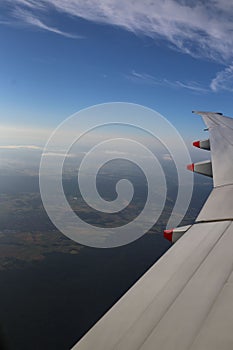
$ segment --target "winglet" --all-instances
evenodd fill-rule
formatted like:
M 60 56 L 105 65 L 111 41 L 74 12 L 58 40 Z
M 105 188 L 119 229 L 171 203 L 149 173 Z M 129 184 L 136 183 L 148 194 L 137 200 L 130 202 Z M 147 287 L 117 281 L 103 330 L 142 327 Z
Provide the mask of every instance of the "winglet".
M 211 148 L 212 171 L 210 167 L 209 165 L 209 177 L 212 172 L 213 178 L 214 187 L 229 185 L 233 185 L 233 164 L 232 160 L 233 148 L 233 119 L 226 116 L 219 112 L 211 112 L 193 111 L 193 113 L 199 114 L 203 119 L 205 123 L 209 133 L 209 137 Z M 195 163 L 195 171 L 198 170 Z M 201 169 L 200 173 L 204 173 Z M 202 168 L 204 167 L 202 164 Z M 207 164 L 206 167 L 207 170 Z
M 213 112 L 199 111 L 193 110 L 192 113 L 199 115 L 206 115 L 211 114 L 212 115 L 216 114 L 221 116 L 224 114 L 220 112 Z

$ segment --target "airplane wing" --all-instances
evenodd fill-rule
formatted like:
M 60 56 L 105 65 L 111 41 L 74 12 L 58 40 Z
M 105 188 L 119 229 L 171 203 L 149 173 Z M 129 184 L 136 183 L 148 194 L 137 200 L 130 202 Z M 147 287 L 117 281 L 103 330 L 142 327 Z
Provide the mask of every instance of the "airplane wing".
M 182 236 L 138 281 L 94 326 L 71 350 L 171 350 L 233 350 L 233 198 L 233 120 L 218 113 L 196 112 L 202 116 L 209 131 L 210 139 L 196 142 L 195 145 L 201 148 L 211 148 L 211 162 L 196 163 L 189 166 L 190 170 L 205 174 L 213 177 L 214 187 L 204 206 L 193 225 L 187 227 L 182 232 Z M 172 240 L 173 231 L 164 234 Z

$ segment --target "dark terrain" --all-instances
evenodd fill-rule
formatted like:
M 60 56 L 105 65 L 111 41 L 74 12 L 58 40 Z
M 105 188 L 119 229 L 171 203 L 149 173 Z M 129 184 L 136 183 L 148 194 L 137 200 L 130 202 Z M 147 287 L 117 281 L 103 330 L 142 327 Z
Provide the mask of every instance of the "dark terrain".
M 170 244 L 164 240 L 162 233 L 176 194 L 176 188 L 173 183 L 169 191 L 165 209 L 158 223 L 146 234 L 141 238 L 127 246 L 111 249 L 98 249 L 81 246 L 62 235 L 53 225 L 48 218 L 43 208 L 39 193 L 38 177 L 25 175 L 17 176 L 1 176 L 0 189 L 0 284 L 0 322 L 3 336 L 7 345 L 6 349 L 29 350 L 33 349 L 44 350 L 60 350 L 69 349 L 154 262 L 169 248 Z M 71 205 L 83 219 L 96 225 L 109 226 L 109 218 L 102 214 L 96 213 L 83 203 L 75 189 L 75 180 L 68 177 L 64 182 L 64 187 Z M 130 209 L 113 216 L 111 222 L 123 224 L 133 218 L 137 212 L 143 208 L 143 202 L 145 198 L 145 182 L 139 175 L 135 177 L 135 199 L 130 205 Z M 183 223 L 188 223 L 193 221 L 211 188 L 211 181 L 198 177 L 191 205 Z M 106 175 L 99 183 L 99 191 L 104 197 L 104 189 L 111 199 L 115 193 L 111 189 L 116 180 Z M 78 196 L 78 200 L 73 201 L 74 195 Z

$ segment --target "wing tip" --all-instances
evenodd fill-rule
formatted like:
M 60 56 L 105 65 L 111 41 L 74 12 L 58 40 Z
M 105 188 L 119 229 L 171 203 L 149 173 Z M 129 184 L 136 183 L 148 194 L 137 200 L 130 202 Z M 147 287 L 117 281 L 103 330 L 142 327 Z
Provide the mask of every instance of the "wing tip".
M 211 112 L 203 111 L 193 110 L 192 113 L 199 115 L 205 115 L 210 114 L 214 115 L 214 114 L 222 116 L 224 114 L 220 112 Z

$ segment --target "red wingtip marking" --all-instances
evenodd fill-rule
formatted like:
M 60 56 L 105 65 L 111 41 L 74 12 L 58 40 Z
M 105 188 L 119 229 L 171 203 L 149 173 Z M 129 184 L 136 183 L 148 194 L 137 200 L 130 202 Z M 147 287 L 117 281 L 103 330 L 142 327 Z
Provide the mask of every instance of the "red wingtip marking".
M 200 148 L 200 141 L 194 141 L 193 144 L 194 147 Z
M 194 163 L 190 164 L 187 165 L 187 170 L 189 170 L 193 172 L 194 172 Z
M 164 238 L 172 242 L 172 240 L 173 230 L 164 230 Z

